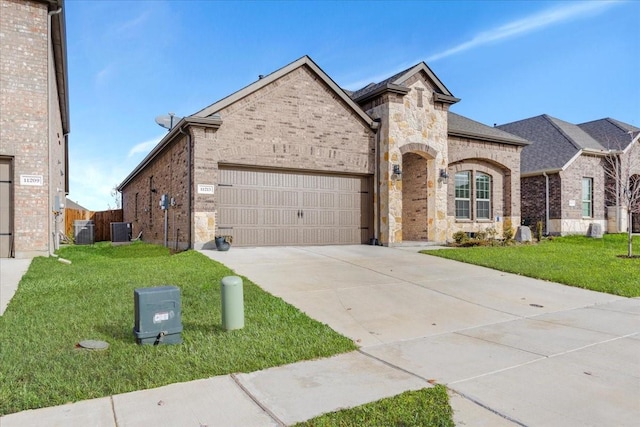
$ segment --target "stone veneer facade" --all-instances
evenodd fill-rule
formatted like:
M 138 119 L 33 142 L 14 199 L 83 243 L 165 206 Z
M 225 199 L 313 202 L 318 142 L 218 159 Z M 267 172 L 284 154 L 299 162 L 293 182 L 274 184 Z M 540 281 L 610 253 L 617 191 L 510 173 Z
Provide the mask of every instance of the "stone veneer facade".
M 0 0 L 0 43 L 2 50 L 0 57 L 0 157 L 11 161 L 12 177 L 12 195 L 10 203 L 12 210 L 13 256 L 23 258 L 47 254 L 54 251 L 54 230 L 64 231 L 64 217 L 56 207 L 56 200 L 63 206 L 68 189 L 66 141 L 61 116 L 61 104 L 57 85 L 49 10 L 46 2 L 18 0 Z M 23 185 L 20 178 L 27 175 L 42 177 L 36 185 Z
M 390 92 L 386 92 L 362 105 L 363 109 L 372 117 L 380 119 L 379 152 L 380 242 L 391 245 L 412 239 L 417 240 L 443 242 L 447 240 L 447 220 L 446 216 L 447 188 L 437 181 L 437 169 L 446 167 L 448 162 L 447 121 L 448 105 L 440 102 L 434 102 L 433 95 L 434 87 L 422 71 L 408 79 L 405 84 L 409 90 L 406 95 Z M 400 168 L 401 174 L 393 173 L 396 165 Z M 417 213 L 427 213 L 420 218 Z
M 405 95 L 389 91 L 365 102 L 360 106 L 371 116 L 380 119 L 379 172 L 381 237 L 383 243 L 392 245 L 406 241 L 421 241 L 444 242 L 451 241 L 454 233 L 458 231 L 474 232 L 493 226 L 501 236 L 503 220 L 508 217 L 516 227 L 520 222 L 520 183 L 519 178 L 521 146 L 448 136 L 448 103 L 434 101 L 435 86 L 431 84 L 425 73 L 421 72 L 408 79 L 405 84 L 409 90 Z M 486 172 L 492 177 L 492 219 L 484 221 L 460 221 L 455 218 L 454 174 L 462 170 L 474 170 Z M 447 181 L 440 179 L 440 170 L 446 171 L 450 177 Z M 394 165 L 399 165 L 401 175 L 394 173 Z

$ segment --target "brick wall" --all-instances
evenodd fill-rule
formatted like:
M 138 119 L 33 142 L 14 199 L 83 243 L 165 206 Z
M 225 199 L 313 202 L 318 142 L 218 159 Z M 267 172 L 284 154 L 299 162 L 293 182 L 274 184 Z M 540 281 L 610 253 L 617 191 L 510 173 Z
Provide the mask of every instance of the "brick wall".
M 428 197 L 427 160 L 419 155 L 412 153 L 406 153 L 402 159 L 402 210 L 403 214 L 402 229 L 403 240 L 408 241 L 428 241 L 428 205 L 427 201 Z
M 450 136 L 449 141 L 448 193 L 447 214 L 451 220 L 449 230 L 449 238 L 457 231 L 473 232 L 492 227 L 501 233 L 503 221 L 508 217 L 514 226 L 520 225 L 521 215 L 520 198 L 521 186 L 518 178 L 520 174 L 520 155 L 522 147 L 514 145 L 501 144 Z M 470 170 L 474 173 L 481 172 L 490 175 L 492 196 L 491 205 L 491 220 L 455 220 L 455 172 Z
M 592 219 L 601 220 L 605 219 L 605 174 L 601 157 L 582 154 L 568 168 L 560 173 L 560 178 L 562 182 L 562 190 L 561 215 L 563 219 L 578 220 L 583 220 L 582 209 L 582 178 L 593 178 L 593 215 Z M 571 203 L 572 199 L 575 203 Z
M 132 222 L 132 230 L 134 239 L 142 231 L 142 240 L 157 244 L 164 244 L 165 234 L 165 211 L 161 209 L 159 204 L 162 195 L 167 194 L 174 199 L 175 204 L 168 209 L 167 234 L 168 247 L 178 250 L 186 249 L 189 245 L 188 237 L 189 233 L 188 190 L 188 172 L 187 137 L 183 136 L 170 143 L 162 153 L 154 159 L 153 163 L 137 175 L 123 190 L 123 197 L 122 204 L 124 222 Z
M 0 155 L 13 159 L 13 189 L 15 257 L 25 257 L 48 252 L 52 241 L 53 218 L 50 213 L 53 199 L 57 193 L 61 169 L 63 173 L 60 200 L 64 203 L 64 136 L 62 132 L 55 80 L 50 68 L 47 5 L 41 2 L 17 0 L 0 0 L 0 43 L 2 50 L 0 57 Z M 43 186 L 20 186 L 20 175 L 39 175 L 43 177 Z M 49 145 L 50 136 L 54 145 Z M 60 166 L 50 168 L 50 164 Z
M 361 174 L 373 174 L 374 133 L 367 124 L 309 69 L 303 66 L 223 109 L 219 113 L 223 123 L 218 129 L 193 126 L 189 127 L 193 140 L 193 240 L 195 248 L 208 247 L 216 234 L 216 195 L 198 194 L 195 190 L 199 184 L 217 184 L 219 164 Z M 187 163 L 185 138 L 169 147 L 123 189 L 123 205 L 125 221 L 133 221 L 135 206 L 135 194 L 138 193 L 139 204 L 149 210 L 134 220 L 134 234 L 143 231 L 143 239 L 159 243 L 163 238 L 162 212 L 157 207 L 160 194 L 167 192 L 176 198 L 178 206 L 169 210 L 169 240 L 179 248 L 185 247 L 188 222 L 187 200 Z M 149 195 L 149 180 L 152 175 L 157 192 L 151 205 L 147 202 Z

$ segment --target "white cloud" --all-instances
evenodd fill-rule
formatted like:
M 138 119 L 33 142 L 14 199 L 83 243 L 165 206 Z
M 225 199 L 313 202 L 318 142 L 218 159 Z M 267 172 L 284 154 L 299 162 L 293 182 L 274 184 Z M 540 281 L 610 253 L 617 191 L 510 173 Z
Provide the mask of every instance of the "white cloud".
M 142 153 L 146 155 L 156 146 L 165 135 L 161 135 L 152 139 L 137 144 L 131 148 L 126 158 L 131 158 L 137 154 Z
M 586 15 L 595 12 L 601 11 L 618 2 L 609 2 L 587 1 L 589 2 L 570 3 L 566 6 L 548 9 L 541 12 L 477 34 L 470 40 L 438 53 L 434 54 L 427 58 L 427 62 L 431 62 L 471 49 L 494 42 L 509 39 L 523 34 L 541 29 L 550 25 L 556 24 Z
M 133 31 L 134 31 L 140 26 L 144 24 L 148 19 L 151 13 L 151 10 L 145 10 L 140 14 L 136 17 L 117 26 L 114 30 L 118 35 L 129 35 Z

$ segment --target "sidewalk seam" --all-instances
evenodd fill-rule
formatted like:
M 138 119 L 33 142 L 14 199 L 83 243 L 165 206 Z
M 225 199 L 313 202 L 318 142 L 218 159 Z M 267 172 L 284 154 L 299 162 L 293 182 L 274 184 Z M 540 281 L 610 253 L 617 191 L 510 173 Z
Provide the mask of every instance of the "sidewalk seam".
M 110 404 L 111 407 L 114 424 L 115 427 L 118 427 L 119 424 L 117 418 L 113 396 L 109 396 Z
M 257 399 L 240 381 L 235 374 L 230 374 L 230 378 L 236 383 L 238 387 L 268 415 L 281 427 L 286 427 L 286 424 L 274 413 Z
M 483 408 L 500 417 L 516 424 L 523 427 L 527 427 L 526 425 L 506 415 L 501 413 L 462 393 L 452 388 L 447 384 L 442 384 L 449 390 L 454 392 L 462 397 Z M 360 349 L 356 350 L 362 354 L 372 359 L 380 362 L 392 368 L 406 373 L 412 376 L 422 380 L 426 382 L 429 386 L 433 386 L 433 384 L 441 384 L 436 382 L 431 383 L 435 380 L 429 380 L 423 377 L 405 369 L 388 362 L 370 354 L 366 353 Z

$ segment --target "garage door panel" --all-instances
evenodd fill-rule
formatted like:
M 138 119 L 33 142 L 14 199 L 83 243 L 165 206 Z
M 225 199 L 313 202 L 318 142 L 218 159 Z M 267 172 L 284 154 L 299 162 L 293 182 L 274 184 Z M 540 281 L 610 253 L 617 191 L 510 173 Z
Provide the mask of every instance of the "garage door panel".
M 357 244 L 367 242 L 370 236 L 369 226 L 372 201 L 368 191 L 370 177 L 314 174 L 301 172 L 232 168 L 221 167 L 219 176 L 220 182 L 217 204 L 219 228 L 232 231 L 225 233 L 233 236 L 233 244 L 241 246 L 270 245 Z

